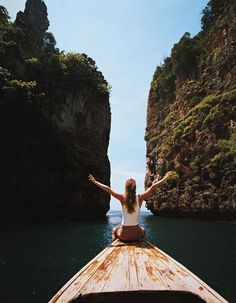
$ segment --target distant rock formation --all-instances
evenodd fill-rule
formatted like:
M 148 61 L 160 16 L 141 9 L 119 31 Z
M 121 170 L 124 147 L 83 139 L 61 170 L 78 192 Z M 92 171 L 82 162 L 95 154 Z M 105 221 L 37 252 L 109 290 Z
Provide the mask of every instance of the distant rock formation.
M 147 145 L 147 167 L 145 184 L 148 188 L 155 179 L 159 179 L 169 170 L 175 170 L 178 174 L 179 178 L 165 183 L 147 203 L 147 208 L 157 215 L 186 217 L 236 219 L 236 109 L 235 105 L 236 95 L 236 1 L 227 1 L 211 0 L 203 11 L 202 24 L 202 29 L 196 37 L 191 38 L 189 33 L 185 33 L 178 43 L 172 49 L 171 56 L 165 59 L 163 65 L 157 67 L 153 77 L 149 94 L 147 112 L 147 124 L 145 138 Z
M 0 6 L 0 120 L 1 145 L 0 154 L 1 160 L 0 179 L 1 183 L 0 192 L 0 221 L 26 221 L 63 218 L 75 218 L 104 217 L 109 208 L 110 196 L 97 188 L 88 181 L 88 173 L 93 174 L 100 181 L 110 186 L 110 164 L 107 154 L 109 141 L 111 118 L 109 99 L 109 85 L 97 67 L 94 60 L 85 54 L 67 53 L 61 52 L 55 47 L 56 42 L 52 34 L 46 31 L 49 25 L 46 4 L 40 0 L 27 0 L 24 12 L 18 12 L 15 23 L 10 22 L 8 14 L 5 8 Z
M 43 0 L 27 0 L 26 3 L 24 12 L 18 12 L 16 17 L 15 24 L 19 27 L 23 29 L 24 35 L 23 41 L 21 41 L 21 46 L 23 47 L 25 55 L 36 55 L 36 50 L 39 52 L 43 45 L 43 38 L 49 26 L 49 21 L 47 17 L 47 8 Z

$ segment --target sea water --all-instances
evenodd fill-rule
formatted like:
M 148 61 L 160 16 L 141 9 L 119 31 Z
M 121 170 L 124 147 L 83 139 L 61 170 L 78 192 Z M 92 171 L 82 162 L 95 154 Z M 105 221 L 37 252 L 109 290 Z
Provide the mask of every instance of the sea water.
M 81 222 L 66 220 L 50 223 L 38 223 L 27 225 L 23 224 L 1 227 L 0 234 L 0 303 L 6 303 L 16 302 L 23 303 L 32 303 L 47 302 L 75 273 L 111 242 L 111 232 L 113 227 L 121 223 L 121 211 L 109 211 L 106 220 L 85 221 Z M 198 276 L 211 287 L 218 292 L 230 302 L 236 302 L 235 274 L 236 266 L 236 243 L 235 239 L 236 229 L 235 222 L 210 221 L 191 219 L 157 217 L 148 212 L 141 212 L 140 223 L 146 229 L 149 241 L 181 263 Z

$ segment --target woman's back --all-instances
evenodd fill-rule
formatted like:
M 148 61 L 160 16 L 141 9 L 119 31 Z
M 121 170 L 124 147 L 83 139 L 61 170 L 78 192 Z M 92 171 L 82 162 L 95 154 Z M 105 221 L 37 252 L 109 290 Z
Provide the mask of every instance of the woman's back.
M 125 226 L 131 226 L 138 225 L 138 219 L 140 211 L 140 208 L 139 197 L 137 194 L 136 198 L 136 202 L 133 206 L 135 210 L 131 213 L 128 212 L 128 210 L 127 206 L 123 203 L 122 204 L 122 220 L 121 224 Z
M 108 186 L 97 181 L 95 179 L 92 175 L 89 175 L 89 180 L 103 190 L 111 194 L 115 198 L 121 202 L 122 206 L 122 222 L 121 226 L 113 227 L 113 234 L 112 239 L 118 238 L 122 240 L 128 241 L 132 241 L 146 237 L 145 236 L 145 229 L 138 224 L 138 219 L 142 202 L 148 198 L 153 193 L 157 186 L 168 178 L 173 173 L 167 172 L 164 177 L 160 180 L 155 182 L 147 189 L 142 193 L 136 196 L 136 181 L 133 179 L 127 179 L 125 185 L 125 194 L 118 193 L 113 190 Z M 133 198 L 135 197 L 135 201 L 134 205 L 130 205 L 129 204 L 127 208 L 124 201 L 128 198 L 133 202 Z M 134 206 L 134 211 L 129 214 L 128 209 L 133 208 Z

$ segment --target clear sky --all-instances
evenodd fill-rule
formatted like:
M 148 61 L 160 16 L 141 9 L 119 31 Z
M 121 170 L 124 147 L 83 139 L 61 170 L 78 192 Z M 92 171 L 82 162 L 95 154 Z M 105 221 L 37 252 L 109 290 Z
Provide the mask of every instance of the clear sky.
M 110 99 L 112 116 L 112 122 L 109 149 L 109 157 L 111 164 L 111 185 L 117 192 L 123 192 L 125 179 L 133 177 L 137 180 L 137 193 L 144 191 L 144 179 L 146 167 L 146 145 L 144 139 L 146 120 L 147 99 L 151 81 L 156 66 L 162 62 L 165 57 L 169 55 L 173 44 L 177 42 L 185 32 L 190 32 L 193 37 L 200 29 L 201 12 L 208 2 L 207 0 L 83 0 L 69 0 L 65 1 L 53 0 L 45 0 L 48 10 L 48 16 L 50 23 L 49 31 L 53 33 L 60 50 L 71 51 L 85 53 L 96 61 L 97 66 L 112 87 Z M 1 5 L 5 6 L 13 20 L 19 10 L 24 10 L 25 0 L 0 0 Z M 120 209 L 119 203 L 112 198 L 111 209 Z

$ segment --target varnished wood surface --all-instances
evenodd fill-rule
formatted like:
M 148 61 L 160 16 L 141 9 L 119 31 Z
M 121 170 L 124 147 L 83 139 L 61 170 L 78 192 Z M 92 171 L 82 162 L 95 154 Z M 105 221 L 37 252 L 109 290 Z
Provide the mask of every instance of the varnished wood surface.
M 227 301 L 200 279 L 186 268 L 168 255 L 150 243 L 145 241 L 126 243 L 116 240 L 107 247 L 86 265 L 73 277 L 67 282 L 49 302 L 56 303 L 80 302 L 79 298 L 83 296 L 87 297 L 91 294 L 109 294 L 111 300 L 111 293 L 116 294 L 122 292 L 144 293 L 147 299 L 149 290 L 153 297 L 155 291 L 164 294 L 168 292 L 172 294 L 177 291 L 181 294 L 188 292 L 196 295 L 204 301 L 208 303 L 227 303 Z M 190 301 L 194 303 L 199 301 Z M 90 302 L 97 302 L 96 300 Z

